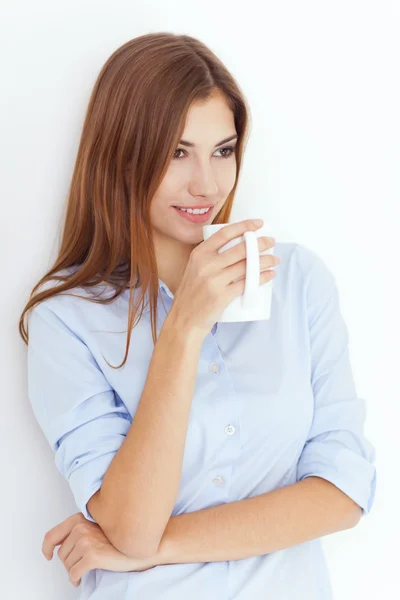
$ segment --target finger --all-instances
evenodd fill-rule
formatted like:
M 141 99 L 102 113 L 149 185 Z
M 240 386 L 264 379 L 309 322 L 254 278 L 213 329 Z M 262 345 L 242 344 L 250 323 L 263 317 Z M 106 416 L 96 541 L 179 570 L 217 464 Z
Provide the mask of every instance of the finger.
M 68 536 L 73 526 L 74 525 L 68 524 L 63 523 L 48 531 L 45 535 L 44 540 L 42 544 L 42 551 L 46 558 L 49 560 L 53 558 L 53 553 L 56 546 L 61 544 Z
M 61 544 L 70 533 L 76 523 L 81 521 L 82 513 L 76 513 L 65 520 L 48 531 L 46 533 L 42 545 L 42 551 L 44 555 L 48 560 L 52 559 L 55 546 Z
M 236 281 L 234 281 L 229 284 L 229 289 L 232 299 L 239 295 L 243 295 L 245 290 L 245 276 Z M 276 271 L 271 269 L 269 270 L 265 270 L 260 272 L 260 276 L 259 285 L 262 285 L 272 280 L 276 275 Z
M 82 533 L 76 530 L 76 528 L 71 531 L 71 532 L 67 537 L 62 543 L 57 553 L 61 561 L 65 564 L 65 562 L 70 553 L 72 552 L 78 541 L 82 537 Z
M 82 556 L 85 552 L 85 548 L 91 548 L 93 544 L 93 537 L 91 534 L 91 523 L 87 524 L 83 523 L 78 523 L 73 529 L 67 538 L 65 539 L 58 552 L 60 559 L 65 563 L 65 561 L 76 546 L 83 549 Z
M 63 562 L 65 568 L 69 574 L 71 570 L 85 555 L 84 549 L 78 545 L 75 545 L 69 553 L 65 560 Z
M 226 284 L 230 284 L 236 280 L 241 280 L 246 277 L 246 258 L 237 262 L 232 265 L 225 268 L 220 280 Z M 272 255 L 260 255 L 260 274 L 264 269 L 273 267 L 280 263 L 280 257 Z
M 69 578 L 71 583 L 76 587 L 81 583 L 82 576 L 93 568 L 90 562 L 89 558 L 84 556 L 73 566 L 69 572 Z
M 255 231 L 263 225 L 257 223 L 252 219 L 246 219 L 246 220 L 234 223 L 227 224 L 212 235 L 204 242 L 204 247 L 212 253 L 216 252 L 229 241 L 237 237 L 240 237 L 246 231 Z
M 219 267 L 224 268 L 231 265 L 243 260 L 246 260 L 246 242 L 242 241 L 230 248 L 218 254 L 218 256 L 216 259 L 216 263 Z M 272 248 L 276 243 L 274 238 L 266 237 L 265 236 L 257 238 L 259 252 Z M 262 256 L 266 256 L 261 254 L 260 259 Z
M 270 254 L 266 254 L 268 255 L 260 255 L 260 268 L 271 267 L 278 266 L 281 262 L 281 258 L 278 256 Z

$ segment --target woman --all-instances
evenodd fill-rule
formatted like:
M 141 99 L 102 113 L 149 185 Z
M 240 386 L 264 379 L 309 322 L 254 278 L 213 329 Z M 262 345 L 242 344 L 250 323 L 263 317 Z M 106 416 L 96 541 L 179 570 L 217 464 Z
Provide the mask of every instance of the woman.
M 56 546 L 73 585 L 80 585 L 81 599 L 137 598 L 141 600 L 301 598 L 324 600 L 333 597 L 320 537 L 354 526 L 372 508 L 376 482 L 374 447 L 364 437 L 365 402 L 356 394 L 349 361 L 347 329 L 340 312 L 336 283 L 332 273 L 316 253 L 300 244 L 277 243 L 275 255 L 260 256 L 260 285 L 273 280 L 273 267 L 282 261 L 273 288 L 271 320 L 218 324 L 219 317 L 231 300 L 244 292 L 245 250 L 243 242 L 220 254 L 217 250 L 229 240 L 261 225 L 248 220 L 227 225 L 203 243 L 202 224 L 228 222 L 238 182 L 248 125 L 246 103 L 240 89 L 220 60 L 201 42 L 189 36 L 155 33 L 135 38 L 114 52 L 102 69 L 90 99 L 71 184 L 61 248 L 53 268 L 37 283 L 21 316 L 20 332 L 28 347 L 28 390 L 34 413 L 54 453 L 57 467 L 68 481 L 80 512 L 52 528 L 44 537 L 43 552 L 50 559 Z M 274 245 L 274 239 L 259 238 L 260 252 Z M 209 208 L 202 216 L 187 215 L 190 207 Z M 29 337 L 22 320 L 29 310 Z

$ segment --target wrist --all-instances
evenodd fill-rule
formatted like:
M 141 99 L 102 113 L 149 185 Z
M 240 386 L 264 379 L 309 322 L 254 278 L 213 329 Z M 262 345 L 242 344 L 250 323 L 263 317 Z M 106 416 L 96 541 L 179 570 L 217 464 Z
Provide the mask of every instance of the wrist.
M 205 338 L 205 334 L 188 323 L 171 309 L 166 318 L 161 329 L 167 333 L 169 339 L 174 340 L 180 340 L 181 342 L 190 346 L 197 346 L 201 348 Z

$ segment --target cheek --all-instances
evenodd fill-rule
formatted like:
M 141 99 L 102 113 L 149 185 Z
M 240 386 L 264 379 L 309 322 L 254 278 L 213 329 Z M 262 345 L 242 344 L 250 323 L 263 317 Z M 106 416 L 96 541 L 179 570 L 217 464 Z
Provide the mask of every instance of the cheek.
M 164 196 L 171 194 L 182 186 L 182 182 L 186 179 L 187 173 L 183 165 L 179 165 L 173 164 L 169 166 L 169 167 L 159 187 L 159 189 L 163 191 Z
M 219 189 L 223 195 L 228 194 L 234 186 L 236 179 L 236 164 L 233 160 L 231 163 L 223 166 L 216 174 L 216 179 Z
M 177 178 L 172 175 L 171 173 L 167 173 L 158 188 L 152 200 L 152 208 L 160 210 L 167 209 L 170 205 L 174 203 L 174 199 L 176 200 L 178 190 L 179 190 Z
M 162 230 L 168 218 L 168 213 L 172 210 L 169 205 L 165 198 L 159 198 L 154 198 L 152 204 L 150 208 L 150 218 L 152 225 Z
M 177 200 L 184 181 L 182 177 L 178 177 L 174 174 L 170 173 L 165 176 L 161 184 L 157 190 L 156 194 L 153 199 L 153 205 L 162 210 L 166 210 L 171 204 L 178 203 Z

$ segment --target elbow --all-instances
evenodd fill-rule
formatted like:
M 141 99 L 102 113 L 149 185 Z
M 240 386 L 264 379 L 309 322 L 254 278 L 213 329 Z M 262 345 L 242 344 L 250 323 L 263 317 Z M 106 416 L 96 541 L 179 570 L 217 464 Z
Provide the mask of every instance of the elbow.
M 124 518 L 119 517 L 117 522 L 115 522 L 115 510 L 106 511 L 104 503 L 99 489 L 90 499 L 87 505 L 89 511 L 93 516 L 110 542 L 117 550 L 130 558 L 139 560 L 146 559 L 153 557 L 157 552 L 159 541 L 145 539 L 144 535 L 138 531 L 138 527 L 128 527 L 125 522 Z
M 157 552 L 156 546 L 145 543 L 139 543 L 133 534 L 129 539 L 125 533 L 124 537 L 117 534 L 112 536 L 114 538 L 111 541 L 115 548 L 123 554 L 135 560 L 144 560 L 149 559 L 155 556 Z
M 126 525 L 123 519 L 120 519 L 118 523 L 110 529 L 109 539 L 116 549 L 130 558 L 138 560 L 149 559 L 153 557 L 158 553 L 159 541 L 149 537 L 146 532 L 140 531 L 138 527 L 130 526 Z
M 101 525 L 102 530 L 114 548 L 126 556 L 135 560 L 149 559 L 155 555 L 157 551 L 154 545 L 140 539 L 140 536 L 130 531 L 128 527 L 123 527 L 123 531 L 121 531 L 121 521 L 117 524 Z

